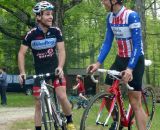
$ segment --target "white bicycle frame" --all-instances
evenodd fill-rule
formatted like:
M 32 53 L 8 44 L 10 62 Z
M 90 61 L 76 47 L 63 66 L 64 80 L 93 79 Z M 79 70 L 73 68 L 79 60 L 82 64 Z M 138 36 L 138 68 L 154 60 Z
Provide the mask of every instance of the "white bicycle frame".
M 49 105 L 49 111 L 51 115 L 55 114 L 56 118 L 57 118 L 57 122 L 59 126 L 62 126 L 62 120 L 56 111 L 56 108 L 53 102 L 52 101 L 51 96 L 47 87 L 48 86 L 54 88 L 54 86 L 50 85 L 45 82 L 45 80 L 42 80 L 41 82 L 41 86 L 40 95 L 41 97 L 42 92 L 45 92 L 47 97 L 48 107 Z M 42 110 L 41 108 L 41 113 L 43 113 Z M 56 119 L 52 118 L 55 120 L 56 120 Z M 53 106 L 53 110 L 52 108 Z

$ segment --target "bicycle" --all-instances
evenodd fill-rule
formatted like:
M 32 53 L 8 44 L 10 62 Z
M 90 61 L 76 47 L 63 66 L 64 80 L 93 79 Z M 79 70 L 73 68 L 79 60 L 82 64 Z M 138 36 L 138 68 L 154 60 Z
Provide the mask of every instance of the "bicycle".
M 60 108 L 56 94 L 54 90 L 54 86 L 51 85 L 46 83 L 45 80 L 45 78 L 50 76 L 54 74 L 51 73 L 45 73 L 47 74 L 43 74 L 37 75 L 27 76 L 26 79 L 34 79 L 39 78 L 41 81 L 40 97 L 41 105 L 42 119 L 42 123 L 44 126 L 45 130 L 67 130 L 66 125 L 66 120 L 63 113 L 61 112 Z M 50 91 L 54 92 L 53 93 L 52 95 Z
M 128 108 L 126 112 L 124 101 L 121 92 L 120 88 L 121 84 L 120 83 L 121 79 L 119 78 L 120 72 L 114 70 L 98 69 L 98 72 L 106 73 L 110 75 L 114 80 L 113 84 L 112 85 L 109 90 L 110 93 L 105 92 L 107 91 L 101 92 L 100 92 L 93 97 L 90 101 L 88 105 L 83 114 L 80 125 L 80 130 L 91 130 L 95 129 L 97 130 L 101 130 L 106 129 L 104 130 L 109 130 L 109 129 L 114 122 L 117 130 L 121 130 L 125 127 L 129 128 L 127 129 L 129 130 L 134 129 L 135 120 L 134 118 L 134 114 L 130 104 L 129 103 Z M 152 88 L 148 87 L 142 91 L 142 93 L 143 107 L 146 113 L 147 117 L 147 123 L 146 130 L 150 129 L 155 110 L 155 102 L 156 104 L 155 94 Z M 125 86 L 127 86 L 129 90 L 133 90 L 133 88 L 128 85 Z M 108 109 L 107 107 L 107 101 L 110 101 L 110 105 Z
M 75 103 L 77 107 L 77 109 L 81 108 L 81 107 L 85 109 L 86 108 L 88 104 L 88 100 L 86 100 L 78 96 L 69 96 L 69 98 L 68 98 L 70 103 L 71 103 L 72 110 L 74 107 L 75 109 Z

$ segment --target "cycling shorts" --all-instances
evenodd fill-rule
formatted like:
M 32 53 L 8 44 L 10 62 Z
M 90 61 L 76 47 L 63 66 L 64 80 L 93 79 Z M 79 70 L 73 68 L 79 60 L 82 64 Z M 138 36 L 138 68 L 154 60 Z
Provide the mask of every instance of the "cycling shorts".
M 61 86 L 66 87 L 66 79 L 65 78 L 61 79 L 53 77 L 49 77 L 51 78 L 47 78 L 45 79 L 46 83 L 47 83 L 51 82 L 54 87 L 55 90 L 56 88 Z M 36 96 L 40 96 L 40 89 L 41 83 L 40 85 L 41 80 L 37 78 L 34 83 L 33 90 L 33 96 L 38 97 Z
M 130 86 L 134 88 L 134 91 L 141 91 L 142 89 L 142 81 L 144 70 L 144 57 L 142 54 L 139 58 L 137 63 L 132 73 L 133 75 L 133 80 L 128 83 Z M 114 62 L 110 68 L 110 70 L 113 70 L 122 71 L 126 69 L 128 65 L 129 61 L 130 58 L 124 58 L 117 56 Z M 106 84 L 108 85 L 112 85 L 113 81 L 109 75 L 107 75 L 105 81 Z

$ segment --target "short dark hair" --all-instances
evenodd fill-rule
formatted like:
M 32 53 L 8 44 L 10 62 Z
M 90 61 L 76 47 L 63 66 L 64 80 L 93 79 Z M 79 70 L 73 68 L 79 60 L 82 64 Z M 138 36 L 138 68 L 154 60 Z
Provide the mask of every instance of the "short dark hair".
M 81 80 L 83 80 L 83 77 L 81 75 L 77 75 L 76 77 Z

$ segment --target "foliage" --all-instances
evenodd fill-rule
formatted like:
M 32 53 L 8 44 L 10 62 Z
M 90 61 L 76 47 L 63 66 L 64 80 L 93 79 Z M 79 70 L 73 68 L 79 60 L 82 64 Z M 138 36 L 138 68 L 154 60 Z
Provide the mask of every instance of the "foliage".
M 34 105 L 34 97 L 32 96 L 28 96 L 23 93 L 14 93 L 8 92 L 7 95 L 7 104 L 8 102 L 7 107 L 33 107 Z
M 106 26 L 106 18 L 107 14 L 99 0 L 72 0 L 50 0 L 50 2 L 53 2 L 56 7 L 56 9 L 62 11 L 56 17 L 60 18 L 62 16 L 62 29 L 64 37 L 66 47 L 67 57 L 66 64 L 66 68 L 85 68 L 91 63 L 95 62 L 101 46 L 103 42 L 105 36 Z M 8 70 L 8 73 L 19 73 L 17 63 L 17 54 L 21 43 L 22 43 L 21 39 L 25 34 L 34 24 L 34 17 L 32 14 L 32 8 L 37 0 L 1 0 L 0 5 L 0 62 L 0 66 L 6 66 Z M 145 56 L 150 59 L 154 61 L 153 65 L 149 70 L 149 75 L 150 83 L 154 84 L 155 86 L 159 85 L 159 59 L 160 55 L 158 50 L 159 48 L 159 29 L 159 20 L 157 11 L 153 8 L 156 4 L 157 7 L 160 5 L 160 0 L 157 0 L 155 5 L 155 0 L 145 0 L 146 18 L 147 18 L 146 25 L 146 31 Z M 113 46 L 109 54 L 104 63 L 104 67 L 108 68 L 113 62 L 113 60 L 116 54 L 117 45 L 113 42 Z M 34 73 L 33 65 L 33 61 L 30 50 L 26 58 L 26 70 L 28 74 Z M 135 8 L 135 1 L 125 1 L 125 5 L 129 8 Z M 57 7 L 60 6 L 60 8 Z

